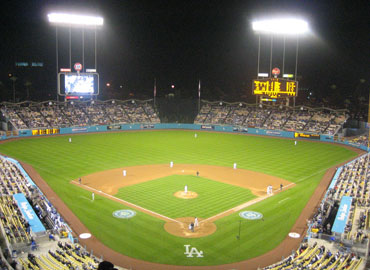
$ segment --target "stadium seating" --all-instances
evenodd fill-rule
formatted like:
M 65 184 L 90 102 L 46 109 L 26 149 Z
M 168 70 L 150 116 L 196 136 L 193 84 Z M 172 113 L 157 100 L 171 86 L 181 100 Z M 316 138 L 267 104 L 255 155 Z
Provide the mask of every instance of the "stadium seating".
M 70 102 L 48 102 L 36 103 L 32 102 L 15 104 L 6 103 L 1 106 L 1 111 L 6 119 L 12 124 L 15 129 L 53 128 L 68 127 L 75 127 L 93 125 L 125 124 L 130 123 L 159 123 L 160 121 L 158 116 L 151 104 L 145 101 L 121 101 L 111 100 L 109 101 L 96 101 L 80 102 L 76 101 Z
M 316 244 L 310 246 L 306 244 L 302 244 L 301 246 L 295 253 L 281 261 L 273 265 L 263 268 L 265 270 L 276 270 L 309 269 L 321 270 L 322 269 L 330 270 L 349 269 L 353 270 L 358 268 L 362 261 L 362 258 L 356 256 L 350 253 L 337 251 L 335 252 L 330 251 L 327 247 L 323 246 L 319 246 Z
M 211 124 L 224 125 L 224 124 L 244 127 L 257 128 L 262 128 L 272 130 L 301 131 L 323 134 L 335 135 L 340 129 L 348 117 L 343 111 L 335 111 L 325 108 L 311 108 L 305 107 L 295 108 L 283 106 L 269 106 L 252 104 L 216 102 L 213 103 L 205 102 L 202 107 L 194 122 L 197 124 Z
M 8 242 L 13 244 L 18 243 L 26 243 L 30 242 L 31 238 L 29 229 L 29 225 L 23 217 L 17 204 L 11 196 L 0 196 L 0 222 L 2 227 L 2 231 L 4 231 Z

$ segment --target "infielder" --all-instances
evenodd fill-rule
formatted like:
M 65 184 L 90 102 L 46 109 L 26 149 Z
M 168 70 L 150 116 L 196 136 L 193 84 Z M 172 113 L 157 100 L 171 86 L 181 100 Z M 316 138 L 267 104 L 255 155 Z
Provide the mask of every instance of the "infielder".
M 127 172 L 125 171 L 127 170 L 123 170 L 123 176 L 125 177 Z
M 198 227 L 199 225 L 198 219 L 199 218 L 195 217 L 194 224 L 195 227 Z
M 237 163 L 234 163 L 233 166 L 234 169 L 237 169 Z
M 173 168 L 173 161 L 171 161 L 170 164 L 170 168 Z

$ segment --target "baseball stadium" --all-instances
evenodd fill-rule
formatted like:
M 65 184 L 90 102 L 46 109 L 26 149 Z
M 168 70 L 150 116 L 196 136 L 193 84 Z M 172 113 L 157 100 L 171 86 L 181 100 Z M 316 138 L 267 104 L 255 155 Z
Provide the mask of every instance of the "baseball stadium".
M 249 14 L 253 43 L 248 43 L 248 57 L 256 53 L 252 66 L 255 72 L 241 83 L 240 92 L 220 89 L 230 87 L 237 89 L 232 73 L 221 69 L 223 76 L 230 76 L 229 86 L 224 82 L 210 82 L 218 73 L 196 71 L 205 79 L 196 79 L 190 88 L 179 77 L 194 78 L 193 70 L 202 69 L 193 64 L 187 72 L 185 62 L 172 47 L 175 34 L 165 41 L 172 45 L 158 50 L 153 59 L 163 58 L 164 65 L 154 69 L 143 51 L 156 45 L 167 32 L 140 39 L 140 43 L 151 43 L 147 47 L 135 44 L 135 38 L 127 48 L 138 55 L 140 68 L 132 64 L 132 73 L 110 73 L 108 66 L 124 57 L 110 40 L 119 40 L 111 34 L 122 27 L 102 17 L 63 13 L 53 10 L 46 15 L 55 47 L 45 62 L 16 58 L 15 68 L 7 72 L 8 86 L 0 81 L 0 191 L 0 267 L 9 270 L 111 270 L 115 269 L 132 270 L 292 270 L 370 270 L 370 153 L 370 105 L 366 79 L 361 79 L 353 93 L 343 102 L 338 102 L 338 94 L 333 94 L 332 100 L 315 90 L 317 77 L 304 74 L 311 57 L 300 57 L 303 35 L 313 35 L 307 22 L 302 19 L 257 19 Z M 165 9 L 153 7 L 154 12 L 140 11 L 125 3 L 131 21 L 150 17 L 144 24 L 164 29 L 149 19 L 161 15 L 172 20 L 180 16 L 185 23 L 203 16 L 202 22 L 209 23 L 205 18 L 224 18 L 211 12 L 187 18 L 188 7 Z M 154 88 L 129 84 L 136 80 L 145 80 L 146 69 L 157 74 L 172 73 L 162 67 L 173 61 L 183 67 L 177 80 L 154 76 Z M 49 84 L 49 78 L 55 90 L 30 94 L 30 89 Z M 113 14 L 120 11 L 120 5 L 113 1 L 108 10 Z M 298 58 L 305 59 L 302 75 L 298 73 Z M 334 91 L 339 87 L 326 78 L 327 87 Z M 169 62 L 160 54 L 172 50 Z M 230 49 L 229 59 L 235 58 L 237 52 Z M 194 47 L 194 55 L 205 48 Z M 55 64 L 49 57 L 55 53 Z M 186 39 L 187 35 L 184 31 L 180 37 Z M 108 57 L 107 50 L 115 53 Z
M 5 184 L 3 189 L 14 195 L 20 189 L 45 224 L 44 229 L 36 233 L 25 230 L 22 234 L 23 241 L 33 237 L 40 246 L 48 233 L 63 235 L 66 231 L 71 242 L 79 244 L 99 258 L 103 258 L 128 269 L 213 269 L 257 269 L 278 263 L 287 264 L 295 260 L 307 261 L 316 254 L 322 253 L 321 264 L 331 262 L 335 248 L 344 250 L 333 265 L 349 265 L 353 270 L 364 262 L 360 254 L 366 254 L 368 243 L 366 234 L 360 234 L 368 225 L 367 197 L 369 193 L 366 184 L 368 156 L 361 145 L 345 141 L 334 141 L 334 135 L 346 119 L 344 112 L 332 111 L 328 112 L 307 108 L 295 111 L 290 108 L 278 109 L 244 104 L 202 102 L 202 107 L 193 124 L 162 124 L 151 101 L 129 101 L 82 102 L 69 105 L 53 102 L 7 105 L 1 110 L 15 126 L 44 126 L 57 119 L 74 123 L 71 127 L 20 129 L 18 135 L 8 132 L 0 146 Z M 335 225 L 341 216 L 342 201 L 348 197 L 353 198 L 342 228 Z M 290 131 L 291 126 L 299 126 L 308 113 L 313 120 L 320 114 L 322 121 L 313 126 L 308 120 L 302 130 Z M 7 244 L 25 249 L 15 231 L 6 235 Z M 6 185 L 7 176 L 15 173 L 25 184 L 18 188 L 11 179 Z M 351 186 L 346 177 L 349 173 L 358 184 Z M 350 242 L 358 249 L 344 248 Z M 109 121 L 108 125 L 98 125 L 103 119 Z M 97 113 L 103 111 L 104 118 L 99 118 Z M 268 121 L 281 116 L 281 121 Z M 245 124 L 236 126 L 235 119 Z M 4 210 L 12 196 L 2 206 Z M 327 241 L 322 246 L 316 241 Z M 92 123 L 87 127 L 79 123 Z M 278 123 L 282 123 L 279 128 L 273 128 Z M 253 118 L 256 111 L 260 118 Z

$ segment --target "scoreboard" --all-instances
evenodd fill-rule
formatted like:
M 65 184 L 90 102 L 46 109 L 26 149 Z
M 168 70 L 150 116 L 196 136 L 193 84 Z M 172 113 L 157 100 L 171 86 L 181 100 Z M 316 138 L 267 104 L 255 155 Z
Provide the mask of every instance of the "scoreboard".
M 36 129 L 32 130 L 32 134 L 33 136 L 38 135 L 47 135 L 58 134 L 60 133 L 60 129 L 56 128 L 50 128 L 48 129 Z
M 256 95 L 272 98 L 277 98 L 296 97 L 298 94 L 298 81 L 289 80 L 274 78 L 268 78 L 266 79 L 259 79 L 253 80 L 253 87 L 252 85 L 253 94 Z

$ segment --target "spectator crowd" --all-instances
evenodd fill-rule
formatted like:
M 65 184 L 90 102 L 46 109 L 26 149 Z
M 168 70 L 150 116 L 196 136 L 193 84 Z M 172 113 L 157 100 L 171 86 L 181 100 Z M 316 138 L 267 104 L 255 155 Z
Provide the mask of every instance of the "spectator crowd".
M 5 120 L 10 122 L 15 129 L 53 128 L 86 126 L 119 124 L 138 123 L 160 123 L 159 117 L 151 104 L 145 101 L 137 101 L 133 100 L 125 101 L 109 100 L 111 101 L 86 101 L 58 102 L 52 101 L 40 103 L 26 102 L 28 103 L 12 104 L 6 103 L 1 106 L 1 111 Z
M 269 106 L 260 104 L 259 106 L 240 103 L 231 103 L 218 102 L 214 103 L 204 103 L 200 111 L 195 120 L 195 123 L 200 124 L 232 125 L 241 127 L 258 128 L 273 130 L 298 131 L 334 135 L 338 132 L 348 118 L 344 111 L 338 111 L 325 108 L 316 108 L 302 107 L 296 108 L 284 106 Z

